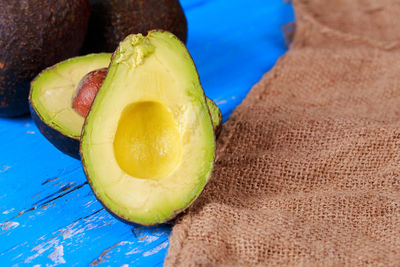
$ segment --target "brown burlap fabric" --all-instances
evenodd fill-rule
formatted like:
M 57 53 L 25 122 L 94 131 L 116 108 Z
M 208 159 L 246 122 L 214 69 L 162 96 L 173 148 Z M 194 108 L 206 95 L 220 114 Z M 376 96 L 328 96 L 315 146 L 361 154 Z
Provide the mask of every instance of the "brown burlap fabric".
M 230 118 L 218 142 L 219 146 L 214 173 L 204 192 L 173 229 L 166 266 L 208 265 L 289 265 L 322 266 L 362 265 L 400 266 L 400 0 L 337 0 L 333 1 L 299 0 L 294 2 L 297 28 L 290 50 L 254 88 Z

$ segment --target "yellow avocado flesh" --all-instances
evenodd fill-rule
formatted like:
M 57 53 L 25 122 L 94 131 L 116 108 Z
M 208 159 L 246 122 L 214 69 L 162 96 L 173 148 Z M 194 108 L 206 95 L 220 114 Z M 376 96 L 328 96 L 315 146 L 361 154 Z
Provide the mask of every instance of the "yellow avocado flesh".
M 109 66 L 111 54 L 105 53 L 100 54 L 91 54 L 66 60 L 57 64 L 50 68 L 43 71 L 32 83 L 32 105 L 40 116 L 46 123 L 67 136 L 78 139 L 81 133 L 84 118 L 77 113 L 72 107 L 72 98 L 74 97 L 77 86 L 82 78 L 89 72 L 97 69 Z
M 178 129 L 174 126 L 173 116 L 163 104 L 158 102 L 138 102 L 129 105 L 123 110 L 114 139 L 114 153 L 117 161 L 123 171 L 132 176 L 137 178 L 160 179 L 172 171 L 178 164 L 181 158 L 182 146 L 180 139 Z
M 214 133 L 207 105 L 194 64 L 184 45 L 168 32 L 150 32 L 145 38 L 141 34 L 128 36 L 120 45 L 114 54 L 108 73 L 96 97 L 85 123 L 81 143 L 81 155 L 86 174 L 96 196 L 108 209 L 122 219 L 146 225 L 163 222 L 188 206 L 200 194 L 211 174 L 214 160 L 215 146 Z

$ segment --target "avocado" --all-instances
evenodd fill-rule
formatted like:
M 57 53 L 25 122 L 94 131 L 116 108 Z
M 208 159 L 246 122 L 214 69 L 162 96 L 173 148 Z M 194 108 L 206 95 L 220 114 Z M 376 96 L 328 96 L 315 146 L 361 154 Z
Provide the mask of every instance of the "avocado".
M 34 121 L 42 134 L 54 145 L 63 152 L 71 156 L 79 159 L 79 139 L 84 121 L 84 117 L 80 116 L 72 107 L 72 99 L 76 92 L 76 88 L 84 76 L 91 71 L 109 66 L 111 54 L 107 53 L 101 54 L 94 54 L 68 59 L 44 70 L 32 81 L 29 99 L 31 114 Z
M 162 29 L 172 32 L 184 42 L 186 42 L 187 36 L 187 21 L 183 10 L 178 0 L 91 0 L 91 14 L 89 22 L 89 28 L 82 54 L 102 52 L 114 52 L 120 41 L 130 34 L 140 33 L 144 34 L 153 29 Z
M 28 103 L 29 85 L 32 79 L 43 69 L 67 58 L 78 55 L 82 47 L 86 34 L 90 11 L 89 0 L 71 0 L 48 1 L 31 0 L 29 1 L 0 1 L 0 117 L 15 117 L 28 113 Z
M 79 143 L 80 135 L 84 120 L 89 110 L 95 96 L 107 72 L 107 68 L 110 62 L 111 54 L 107 53 L 102 53 L 72 58 L 57 64 L 45 70 L 38 75 L 31 84 L 31 90 L 29 98 L 32 118 L 43 135 L 62 152 L 75 158 L 80 160 L 79 149 Z M 219 109 L 213 101 L 207 98 L 207 103 L 209 106 L 214 128 L 216 132 L 216 137 L 221 126 L 220 113 Z M 87 89 L 89 96 L 86 94 L 82 96 L 82 89 Z M 58 112 L 63 109 L 63 113 Z
M 214 165 L 215 147 L 215 138 L 209 111 L 194 63 L 184 44 L 170 32 L 152 31 L 145 36 L 141 34 L 130 35 L 122 42 L 114 53 L 107 74 L 86 118 L 81 137 L 81 155 L 83 167 L 90 185 L 95 195 L 106 208 L 117 217 L 127 222 L 148 225 L 163 223 L 185 209 L 199 196 L 210 177 Z

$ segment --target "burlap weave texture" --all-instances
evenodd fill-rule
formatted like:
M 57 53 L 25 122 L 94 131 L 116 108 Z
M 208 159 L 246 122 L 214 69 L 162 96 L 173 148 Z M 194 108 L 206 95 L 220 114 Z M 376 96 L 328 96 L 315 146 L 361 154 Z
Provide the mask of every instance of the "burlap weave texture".
M 400 0 L 338 0 L 332 1 L 298 0 L 293 2 L 296 13 L 296 32 L 290 49 L 251 91 L 226 124 L 219 140 L 216 163 L 212 178 L 201 196 L 175 226 L 172 233 L 166 266 L 268 265 L 313 266 L 400 266 Z

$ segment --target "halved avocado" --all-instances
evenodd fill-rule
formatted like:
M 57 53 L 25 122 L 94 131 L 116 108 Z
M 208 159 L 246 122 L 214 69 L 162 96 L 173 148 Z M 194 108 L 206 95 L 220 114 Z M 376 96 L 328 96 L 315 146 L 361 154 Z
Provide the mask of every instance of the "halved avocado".
M 40 131 L 53 145 L 66 154 L 79 159 L 79 141 L 82 128 L 84 122 L 84 118 L 76 113 L 71 104 L 76 88 L 80 81 L 87 73 L 97 69 L 107 67 L 110 62 L 111 54 L 107 53 L 91 54 L 66 60 L 44 70 L 32 81 L 29 99 L 31 115 L 33 119 Z
M 108 67 L 112 53 L 101 53 L 99 54 L 92 54 L 84 56 L 72 58 L 59 63 L 41 72 L 31 84 L 31 90 L 29 99 L 31 114 L 34 121 L 43 135 L 56 147 L 61 151 L 77 159 L 80 159 L 79 151 L 80 137 L 81 132 L 84 121 L 84 117 L 80 116 L 72 107 L 72 101 L 76 93 L 77 87 L 81 81 L 88 73 L 99 69 Z M 209 107 L 217 137 L 221 128 L 220 110 L 212 100 L 207 98 L 207 103 Z
M 150 31 L 147 36 L 131 35 L 121 42 L 114 54 L 106 77 L 95 99 L 85 122 L 81 138 L 81 156 L 85 173 L 95 195 L 109 211 L 125 221 L 147 225 L 151 225 L 167 221 L 186 208 L 198 197 L 209 179 L 213 168 L 215 151 L 215 137 L 205 96 L 194 64 L 185 46 L 170 32 Z

